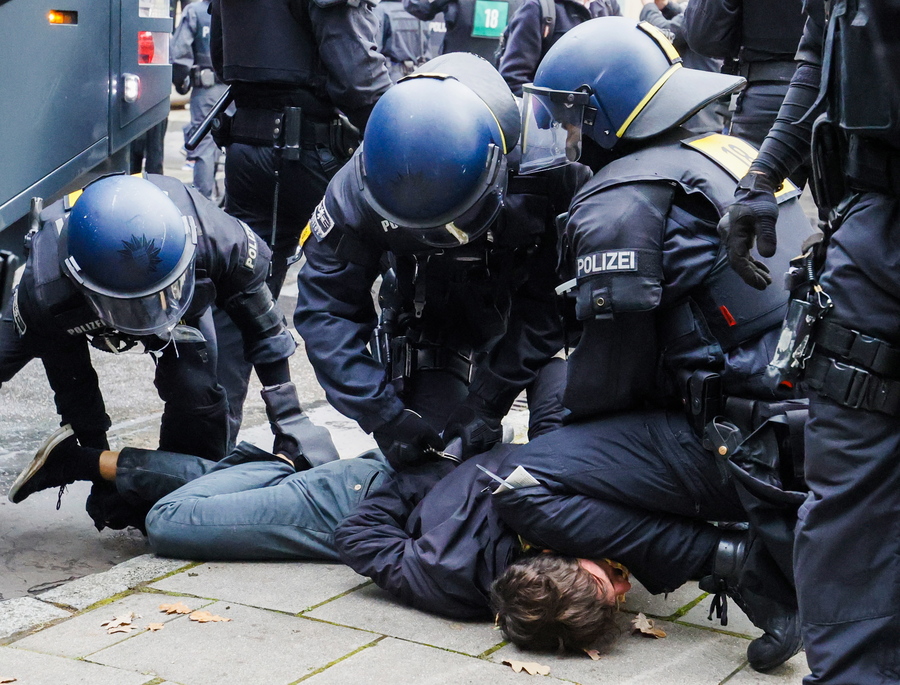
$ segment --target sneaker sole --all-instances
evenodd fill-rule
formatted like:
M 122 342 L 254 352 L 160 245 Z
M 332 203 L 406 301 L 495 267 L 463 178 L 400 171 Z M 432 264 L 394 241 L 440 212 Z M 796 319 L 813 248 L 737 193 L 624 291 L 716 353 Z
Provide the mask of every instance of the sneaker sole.
M 21 488 L 42 468 L 46 461 L 48 456 L 57 445 L 69 437 L 74 435 L 74 431 L 68 423 L 49 436 L 39 448 L 35 456 L 28 466 L 19 474 L 8 492 L 8 500 L 13 503 L 17 503 L 15 497 Z

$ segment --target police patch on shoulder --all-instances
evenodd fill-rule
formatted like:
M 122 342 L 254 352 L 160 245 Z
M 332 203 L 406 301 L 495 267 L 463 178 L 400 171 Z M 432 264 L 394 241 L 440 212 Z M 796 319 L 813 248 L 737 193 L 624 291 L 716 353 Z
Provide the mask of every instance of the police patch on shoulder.
M 577 258 L 577 277 L 580 278 L 600 273 L 617 272 L 632 272 L 638 270 L 637 255 L 636 250 L 610 250 L 590 254 Z
M 311 231 L 320 242 L 327 236 L 334 226 L 335 222 L 328 212 L 325 205 L 324 199 L 316 206 L 309 223 Z

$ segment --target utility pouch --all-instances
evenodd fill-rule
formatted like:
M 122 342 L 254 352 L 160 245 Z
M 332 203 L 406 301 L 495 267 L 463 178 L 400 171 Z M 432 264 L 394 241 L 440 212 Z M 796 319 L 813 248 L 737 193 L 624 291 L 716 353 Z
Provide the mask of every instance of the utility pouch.
M 724 404 L 721 377 L 718 373 L 706 371 L 695 371 L 688 376 L 686 384 L 686 407 L 689 420 L 697 436 L 702 436 L 708 424 L 716 417 L 721 415 Z
M 275 140 L 275 148 L 280 152 L 282 160 L 289 161 L 296 161 L 300 159 L 301 139 L 301 131 L 303 120 L 301 107 L 284 107 L 282 114 L 281 129 L 276 128 L 273 132 Z
M 766 378 L 773 389 L 782 384 L 791 385 L 799 379 L 813 350 L 812 337 L 816 323 L 832 305 L 831 299 L 822 289 L 816 281 L 816 247 L 812 246 L 807 252 L 791 261 L 791 265 L 787 275 L 788 287 L 792 295 L 774 354 L 766 369 Z
M 201 67 L 197 65 L 193 65 L 190 69 L 190 80 L 193 87 L 211 88 L 216 82 L 215 72 L 211 69 L 207 67 Z
M 821 215 L 828 215 L 841 201 L 849 191 L 844 174 L 842 161 L 845 157 L 843 151 L 842 136 L 837 126 L 828 118 L 827 114 L 821 114 L 813 124 L 811 146 L 812 179 L 811 190 Z
M 337 119 L 333 120 L 330 129 L 330 149 L 335 156 L 341 159 L 348 160 L 359 146 L 362 138 L 359 129 L 354 126 L 342 113 Z
M 233 116 L 226 113 L 224 109 L 211 121 L 210 132 L 214 141 L 218 147 L 228 147 L 231 143 L 231 138 L 232 122 Z

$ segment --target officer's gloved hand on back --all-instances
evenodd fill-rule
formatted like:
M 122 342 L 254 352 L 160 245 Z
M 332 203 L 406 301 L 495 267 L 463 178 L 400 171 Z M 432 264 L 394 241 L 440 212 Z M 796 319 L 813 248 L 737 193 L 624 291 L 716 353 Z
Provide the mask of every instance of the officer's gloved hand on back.
M 295 386 L 290 382 L 266 387 L 261 392 L 272 431 L 275 436 L 273 452 L 288 457 L 299 471 L 339 459 L 339 455 L 327 429 L 312 423 L 300 406 Z
M 483 399 L 469 395 L 466 400 L 455 409 L 448 419 L 442 433 L 445 440 L 449 443 L 455 438 L 460 438 L 462 445 L 461 459 L 464 460 L 488 450 L 501 441 L 503 433 L 501 422 L 504 416 Z
M 439 434 L 417 413 L 409 409 L 404 409 L 400 414 L 373 432 L 373 437 L 389 462 L 396 472 L 438 457 L 435 452 L 443 450 L 445 443 Z
M 778 216 L 778 205 L 774 194 L 779 184 L 773 182 L 767 174 L 752 171 L 742 178 L 735 193 L 735 202 L 729 206 L 718 225 L 719 235 L 727 250 L 729 262 L 734 270 L 749 285 L 759 290 L 765 289 L 772 281 L 768 268 L 761 262 L 753 257 L 750 252 L 755 240 L 759 254 L 765 258 L 775 255 L 777 244 L 775 228 Z

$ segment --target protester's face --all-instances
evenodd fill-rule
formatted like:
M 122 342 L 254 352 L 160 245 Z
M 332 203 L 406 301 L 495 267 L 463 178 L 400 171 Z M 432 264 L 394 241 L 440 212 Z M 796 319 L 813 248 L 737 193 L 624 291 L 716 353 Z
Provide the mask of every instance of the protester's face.
M 597 560 L 579 559 L 578 562 L 580 566 L 594 577 L 598 586 L 598 596 L 611 606 L 615 606 L 618 598 L 631 589 L 631 585 L 624 573 L 619 569 L 612 567 L 606 560 Z

